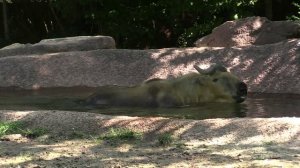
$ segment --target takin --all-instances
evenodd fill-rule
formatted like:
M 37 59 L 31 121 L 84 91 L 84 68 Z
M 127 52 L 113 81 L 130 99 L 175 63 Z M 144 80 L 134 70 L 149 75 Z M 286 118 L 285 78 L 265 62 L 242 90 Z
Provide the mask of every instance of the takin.
M 93 94 L 86 99 L 86 103 L 89 105 L 101 107 L 106 106 L 133 106 L 156 107 L 174 107 L 198 105 L 209 102 L 241 103 L 246 99 L 247 93 L 247 85 L 237 77 L 227 71 L 227 70 L 224 66 L 217 64 L 213 64 L 207 69 L 201 69 L 198 65 L 193 67 L 200 73 L 190 73 L 174 79 L 151 79 L 139 85 L 131 87 L 119 86 L 105 86 L 101 87 Z

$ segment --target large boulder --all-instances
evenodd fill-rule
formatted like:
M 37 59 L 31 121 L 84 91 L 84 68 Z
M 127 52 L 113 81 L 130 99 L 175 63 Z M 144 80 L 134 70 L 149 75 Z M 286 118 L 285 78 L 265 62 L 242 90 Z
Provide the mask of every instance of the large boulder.
M 264 17 L 248 17 L 240 20 L 228 21 L 212 30 L 212 33 L 196 41 L 195 44 L 196 47 L 229 47 L 238 46 L 257 45 L 261 45 L 274 43 L 282 41 L 287 39 L 296 38 L 300 37 L 300 26 L 299 22 L 289 21 L 271 21 Z
M 68 52 L 69 51 L 86 51 L 100 49 L 107 49 L 116 48 L 115 46 L 115 42 L 113 38 L 108 36 L 78 36 L 74 37 L 59 38 L 53 39 L 47 39 L 43 40 L 38 43 L 34 44 L 22 44 L 16 43 L 6 47 L 0 49 L 0 57 L 10 56 L 21 55 L 40 54 L 47 53 Z
M 94 87 L 106 85 L 124 85 L 128 86 L 138 84 L 145 80 L 153 78 L 169 78 L 194 71 L 193 64 L 199 64 L 205 66 L 211 63 L 222 63 L 249 85 L 249 91 L 254 92 L 277 93 L 296 93 L 300 94 L 300 40 L 288 40 L 278 43 L 261 46 L 255 46 L 224 48 L 223 47 L 215 48 L 206 47 L 194 48 L 138 50 L 112 49 L 85 51 L 77 51 L 58 53 L 54 53 L 27 55 L 0 58 L 0 87 L 16 87 L 30 89 L 49 87 L 64 87 L 83 86 Z

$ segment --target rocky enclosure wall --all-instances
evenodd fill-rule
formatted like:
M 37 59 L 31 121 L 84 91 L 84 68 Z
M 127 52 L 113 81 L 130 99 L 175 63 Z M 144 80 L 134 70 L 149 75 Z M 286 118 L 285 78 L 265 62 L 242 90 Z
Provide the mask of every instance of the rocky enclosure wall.
M 230 47 L 239 46 L 258 45 L 262 45 L 280 42 L 289 39 L 296 38 L 300 38 L 300 22 L 294 21 L 271 21 L 264 17 L 249 17 L 237 20 L 228 21 L 217 27 L 212 30 L 212 33 L 197 40 L 194 44 L 198 47 Z
M 90 51 L 77 51 L 34 54 L 7 56 L 0 56 L 0 87 L 9 87 L 13 86 L 28 89 L 34 89 L 42 87 L 64 87 L 83 86 L 94 87 L 106 85 L 135 85 L 140 83 L 145 80 L 153 78 L 170 78 L 193 71 L 193 64 L 199 64 L 204 66 L 213 63 L 222 63 L 249 85 L 249 92 L 282 93 L 295 93 L 300 94 L 299 72 L 300 54 L 300 39 L 292 39 L 272 44 L 268 44 L 261 46 L 233 47 L 228 48 L 216 47 L 212 48 L 206 47 L 195 48 L 139 50 L 111 49 L 102 49 Z
M 21 55 L 42 54 L 47 53 L 68 52 L 71 51 L 86 51 L 100 49 L 105 49 L 116 48 L 115 46 L 115 42 L 113 38 L 108 36 L 77 36 L 75 37 L 58 38 L 54 39 L 46 39 L 42 40 L 38 43 L 34 44 L 24 44 L 16 43 L 5 47 L 1 49 L 0 50 L 0 57 L 10 56 Z

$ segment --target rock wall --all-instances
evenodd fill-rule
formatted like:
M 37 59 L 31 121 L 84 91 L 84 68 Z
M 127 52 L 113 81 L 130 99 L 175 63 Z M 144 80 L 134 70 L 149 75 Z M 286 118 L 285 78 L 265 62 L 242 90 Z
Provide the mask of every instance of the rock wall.
M 238 46 L 257 45 L 261 45 L 275 43 L 289 39 L 296 38 L 300 38 L 300 26 L 299 22 L 291 21 L 271 21 L 264 17 L 249 17 L 238 20 L 228 21 L 217 27 L 213 29 L 212 33 L 206 36 L 201 38 L 195 42 L 195 46 L 200 47 L 231 47 Z
M 74 37 L 59 38 L 53 39 L 45 39 L 35 44 L 22 44 L 16 43 L 6 47 L 0 49 L 0 57 L 4 57 L 8 56 L 37 54 L 52 53 L 62 52 L 77 51 L 86 51 L 99 49 L 103 49 L 116 48 L 115 46 L 115 42 L 113 38 L 108 36 L 78 36 Z
M 249 91 L 254 92 L 277 93 L 295 93 L 300 94 L 300 76 L 299 72 L 300 54 L 300 39 L 295 39 L 291 40 L 287 40 L 277 43 L 260 46 L 234 47 L 229 48 L 217 47 L 184 48 L 180 49 L 176 48 L 163 49 L 143 50 L 107 49 L 103 49 L 88 51 L 76 51 L 53 53 L 35 54 L 0 57 L 0 87 L 9 87 L 13 86 L 28 89 L 34 89 L 42 87 L 63 87 L 84 86 L 93 87 L 116 84 L 119 85 L 134 85 L 151 78 L 170 78 L 193 71 L 193 64 L 199 64 L 203 66 L 213 63 L 222 63 L 227 67 L 235 74 L 242 78 L 249 86 Z

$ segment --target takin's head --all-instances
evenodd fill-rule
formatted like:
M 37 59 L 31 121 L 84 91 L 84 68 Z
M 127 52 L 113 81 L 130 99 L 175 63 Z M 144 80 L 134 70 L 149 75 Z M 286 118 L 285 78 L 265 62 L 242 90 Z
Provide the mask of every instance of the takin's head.
M 194 67 L 200 74 L 205 75 L 206 78 L 205 83 L 210 86 L 211 90 L 211 91 L 215 92 L 214 94 L 224 98 L 226 101 L 230 99 L 234 102 L 239 103 L 243 102 L 246 98 L 247 94 L 247 85 L 243 82 L 237 77 L 231 73 L 227 71 L 227 69 L 223 66 L 219 64 L 213 64 L 207 69 L 201 69 L 199 66 L 195 65 Z

